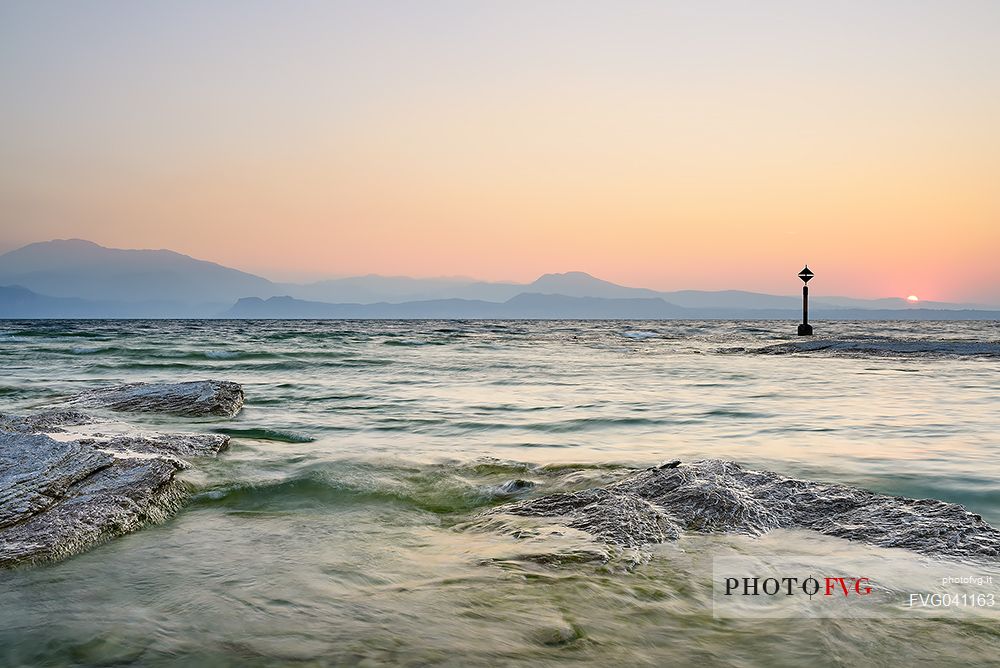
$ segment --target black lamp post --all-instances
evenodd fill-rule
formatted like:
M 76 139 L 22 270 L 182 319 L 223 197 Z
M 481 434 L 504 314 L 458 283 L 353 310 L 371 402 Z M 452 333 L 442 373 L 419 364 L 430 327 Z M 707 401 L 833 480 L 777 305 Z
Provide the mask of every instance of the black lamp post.
M 798 276 L 803 282 L 803 321 L 798 327 L 798 336 L 808 336 L 813 334 L 813 328 L 808 322 L 808 286 L 806 285 L 814 276 L 813 272 L 806 265 L 803 270 L 799 272 Z

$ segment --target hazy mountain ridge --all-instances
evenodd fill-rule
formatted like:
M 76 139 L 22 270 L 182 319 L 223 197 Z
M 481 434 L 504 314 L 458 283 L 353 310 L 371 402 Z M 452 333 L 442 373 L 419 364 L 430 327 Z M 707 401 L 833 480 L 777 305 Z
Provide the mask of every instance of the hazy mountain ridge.
M 63 318 L 97 319 L 108 318 L 209 318 L 217 316 L 223 307 L 212 304 L 195 305 L 168 301 L 149 300 L 141 302 L 130 302 L 91 300 L 74 297 L 56 297 L 39 294 L 21 286 L 0 286 L 0 319 Z
M 660 298 L 626 298 L 574 297 L 556 294 L 522 293 L 504 302 L 456 299 L 431 300 L 402 303 L 350 304 L 335 304 L 298 300 L 288 296 L 265 299 L 242 298 L 220 317 L 238 319 L 579 319 L 637 320 L 710 319 L 743 320 L 797 320 L 801 312 L 797 309 L 686 308 L 667 302 Z M 868 309 L 818 309 L 812 314 L 815 320 L 835 319 L 852 320 L 944 320 L 957 319 L 1000 320 L 1000 310 Z
M 372 275 L 325 280 L 306 284 L 278 283 L 256 275 L 166 250 L 131 250 L 106 248 L 89 241 L 73 239 L 34 243 L 0 256 L 0 307 L 0 317 L 214 317 L 256 311 L 266 317 L 350 317 L 564 317 L 568 318 L 795 317 L 801 306 L 799 295 L 772 295 L 736 290 L 711 291 L 685 290 L 667 292 L 617 285 L 582 272 L 548 273 L 529 283 L 491 282 L 460 278 L 415 278 Z M 816 296 L 811 305 L 816 318 L 830 312 L 847 319 L 852 312 L 887 311 L 892 318 L 925 313 L 929 309 L 950 309 L 953 316 L 962 317 L 960 309 L 982 318 L 989 306 L 922 302 L 919 309 L 898 298 L 874 300 Z M 305 313 L 331 313 L 327 316 L 296 316 Z
M 194 304 L 214 303 L 227 305 L 236 297 L 249 294 L 272 296 L 283 292 L 280 287 L 264 278 L 167 250 L 141 250 L 111 249 L 80 239 L 68 239 L 31 244 L 0 256 L 0 285 L 19 285 L 39 294 L 55 297 L 73 297 L 91 300 L 130 302 L 166 301 Z
M 660 319 L 677 318 L 684 310 L 660 299 L 619 299 L 595 297 L 578 297 L 533 293 L 521 293 L 503 302 L 492 302 L 483 300 L 449 299 L 416 301 L 395 304 L 385 302 L 373 304 L 333 304 L 299 300 L 289 297 L 276 297 L 265 300 L 257 298 L 245 298 L 238 301 L 223 317 L 242 318 L 366 318 L 389 319 L 423 318 L 438 319 L 477 319 L 486 318 L 509 319 L 586 319 L 590 318 L 611 319 Z
M 504 302 L 455 298 L 397 303 L 381 302 L 373 304 L 316 302 L 281 296 L 264 299 L 257 297 L 241 298 L 228 309 L 222 310 L 203 305 L 185 305 L 172 302 L 105 302 L 40 295 L 20 286 L 0 287 L 0 319 L 65 318 L 222 318 L 245 319 L 601 319 L 624 320 L 715 319 L 747 320 L 798 319 L 798 309 L 688 308 L 669 303 L 659 298 L 625 298 L 573 297 L 554 294 L 522 293 Z M 817 309 L 813 314 L 814 319 L 883 320 L 901 319 L 914 320 L 1000 320 L 1000 310 L 866 309 Z

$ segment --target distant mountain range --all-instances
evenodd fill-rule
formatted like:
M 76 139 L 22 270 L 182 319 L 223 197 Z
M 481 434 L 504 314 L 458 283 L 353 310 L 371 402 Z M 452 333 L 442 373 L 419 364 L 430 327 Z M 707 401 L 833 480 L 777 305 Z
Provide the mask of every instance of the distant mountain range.
M 275 284 L 264 278 L 167 250 L 127 250 L 106 248 L 88 241 L 73 239 L 34 243 L 0 256 L 0 285 L 18 285 L 38 293 L 55 297 L 69 297 L 103 301 L 138 302 L 157 301 L 184 304 L 213 303 L 229 304 L 240 296 L 271 296 L 283 293 Z
M 396 304 L 384 302 L 372 304 L 329 303 L 300 300 L 289 297 L 243 298 L 221 316 L 228 318 L 257 319 L 601 319 L 641 320 L 690 319 L 722 319 L 745 320 L 768 319 L 798 319 L 800 310 L 772 308 L 767 309 L 701 308 L 682 307 L 659 298 L 628 298 L 576 297 L 557 294 L 521 293 L 503 302 L 457 299 L 415 301 Z M 892 309 L 826 309 L 815 310 L 812 315 L 816 320 L 831 319 L 866 320 L 904 319 L 909 320 L 1000 319 L 1000 310 Z
M 639 319 L 695 318 L 798 318 L 801 298 L 733 290 L 719 291 L 688 290 L 668 292 L 622 286 L 579 272 L 543 275 L 532 283 L 492 282 L 448 278 L 424 279 L 370 275 L 299 284 L 273 282 L 265 278 L 167 250 L 127 250 L 106 248 L 92 242 L 73 239 L 37 243 L 0 255 L 0 318 L 64 317 L 68 318 L 177 317 L 288 318 L 606 318 Z M 840 297 L 818 297 L 810 303 L 814 317 L 848 319 L 898 318 L 913 319 L 1000 319 L 1000 310 L 980 305 L 922 302 L 918 309 L 901 299 L 864 300 Z

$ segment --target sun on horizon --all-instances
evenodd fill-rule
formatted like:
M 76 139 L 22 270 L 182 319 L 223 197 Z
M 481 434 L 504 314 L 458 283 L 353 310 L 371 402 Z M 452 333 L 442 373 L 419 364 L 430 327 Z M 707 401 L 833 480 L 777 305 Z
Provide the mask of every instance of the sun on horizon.
M 910 304 L 919 302 L 919 300 L 918 296 L 910 294 L 906 299 Z

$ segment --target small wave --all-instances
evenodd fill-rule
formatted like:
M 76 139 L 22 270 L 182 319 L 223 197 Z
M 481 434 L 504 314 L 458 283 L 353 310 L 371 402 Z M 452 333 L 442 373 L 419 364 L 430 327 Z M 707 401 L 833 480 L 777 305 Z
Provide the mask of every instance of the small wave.
M 735 409 L 717 408 L 703 412 L 702 416 L 711 417 L 751 418 L 763 418 L 772 417 L 770 414 L 757 412 L 743 411 Z
M 357 367 L 380 366 L 385 366 L 393 364 L 395 360 L 387 359 L 361 358 L 342 358 L 338 360 L 322 363 L 322 366 L 329 367 Z
M 133 370 L 170 369 L 200 369 L 204 368 L 196 364 L 191 364 L 184 362 L 138 362 L 134 361 L 117 363 L 113 362 L 103 362 L 92 364 L 87 368 L 111 371 Z
M 15 331 L 14 334 L 20 337 L 45 338 L 58 338 L 63 337 L 101 339 L 107 337 L 99 332 L 87 330 L 68 329 L 60 326 L 53 326 L 53 327 L 37 329 L 23 329 Z
M 131 361 L 133 362 L 113 363 L 110 362 L 93 364 L 87 368 L 97 370 L 146 370 L 193 369 L 201 369 L 200 365 L 181 362 L 147 362 Z
M 195 350 L 160 349 L 145 347 L 126 347 L 103 345 L 78 345 L 69 348 L 68 353 L 75 355 L 109 354 L 115 356 L 133 360 L 137 363 L 147 363 L 151 364 L 162 363 L 175 364 L 183 361 L 212 360 L 255 360 L 280 359 L 282 356 L 269 352 L 226 350 L 224 349 L 203 351 Z
M 190 360 L 202 360 L 206 359 L 219 360 L 227 360 L 278 359 L 283 356 L 265 351 L 245 351 L 222 349 L 196 350 L 164 350 L 160 351 L 147 349 L 126 351 L 126 354 L 146 358 L 183 359 Z
M 470 468 L 471 472 L 480 475 L 512 475 L 523 474 L 531 470 L 531 466 L 525 463 L 491 458 L 486 458 L 475 463 Z
M 235 359 L 239 357 L 240 353 L 234 351 L 222 350 L 210 350 L 205 353 L 205 357 L 212 359 Z
M 444 431 L 450 433 L 463 434 L 469 432 L 508 431 L 522 431 L 552 433 L 570 433 L 603 429 L 636 426 L 659 426 L 678 423 L 677 421 L 637 417 L 605 418 L 581 418 L 544 422 L 513 422 L 464 420 L 458 421 L 440 417 L 384 417 L 369 425 L 368 429 L 375 431 L 432 432 Z M 352 409 L 368 409 L 368 407 L 359 406 Z M 371 407 L 376 410 L 381 407 Z M 341 409 L 348 407 L 337 407 Z
M 264 372 L 267 371 L 287 371 L 307 369 L 316 366 L 308 362 L 295 360 L 288 360 L 284 361 L 269 362 L 256 365 L 252 368 L 256 371 Z
M 658 332 L 646 331 L 626 331 L 621 333 L 622 336 L 633 340 L 644 340 L 659 337 Z
M 349 337 L 367 337 L 367 333 L 362 331 L 340 330 L 331 330 L 327 331 L 299 331 L 277 332 L 268 335 L 263 338 L 270 340 L 282 341 L 296 339 L 301 339 L 318 341 L 343 339 Z
M 114 351 L 114 348 L 105 346 L 75 346 L 70 349 L 71 353 L 75 355 L 84 355 L 95 354 Z
M 246 511 L 276 512 L 312 506 L 337 505 L 366 500 L 391 500 L 374 494 L 367 494 L 311 476 L 304 476 L 280 481 L 255 484 L 239 484 L 211 489 L 194 496 L 191 503 L 196 506 L 209 506 L 220 505 L 237 510 Z
M 540 470 L 544 472 L 557 473 L 584 471 L 611 471 L 615 472 L 624 470 L 630 471 L 635 469 L 625 464 L 610 462 L 587 463 L 581 462 L 570 462 L 568 463 L 556 463 L 543 465 Z
M 264 428 L 219 428 L 212 431 L 238 438 L 240 438 L 290 443 L 305 443 L 314 442 L 316 438 L 306 435 L 290 431 Z
M 409 473 L 396 480 L 383 474 L 374 477 L 349 471 L 336 472 L 313 469 L 299 475 L 281 480 L 255 483 L 239 483 L 207 490 L 195 495 L 192 500 L 195 506 L 221 506 L 242 512 L 283 512 L 314 507 L 347 506 L 362 504 L 395 504 L 429 512 L 445 514 L 468 511 L 502 502 L 528 493 L 535 487 L 533 482 L 518 478 L 497 484 L 479 485 L 473 484 L 452 473 L 431 470 Z
M 324 403 L 330 401 L 365 400 L 375 400 L 379 398 L 375 395 L 362 393 L 335 393 L 335 394 L 308 396 L 301 400 L 305 402 L 319 402 Z M 288 384 L 284 384 L 277 387 L 295 387 L 292 385 Z
M 656 426 L 667 424 L 664 420 L 635 417 L 623 417 L 621 418 L 579 418 L 555 422 L 539 423 L 531 423 L 523 425 L 511 425 L 517 427 L 522 427 L 532 431 L 553 432 L 561 433 L 582 430 L 598 429 L 633 426 Z

